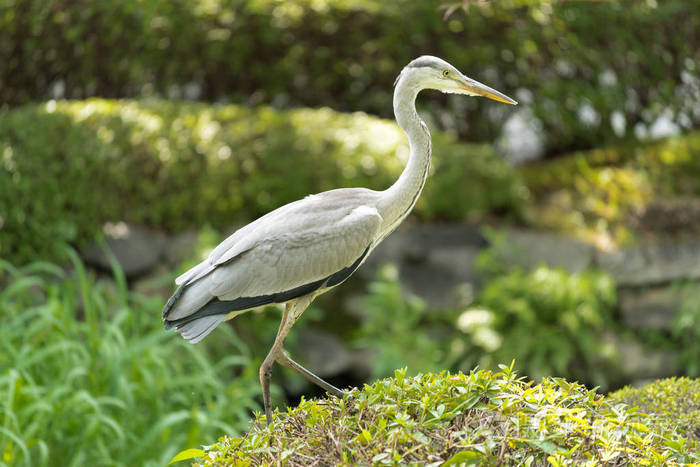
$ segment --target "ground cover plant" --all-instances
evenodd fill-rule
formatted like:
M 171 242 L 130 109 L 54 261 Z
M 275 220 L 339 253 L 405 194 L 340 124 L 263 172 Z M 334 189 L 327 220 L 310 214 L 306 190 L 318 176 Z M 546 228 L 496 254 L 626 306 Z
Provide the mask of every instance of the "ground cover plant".
M 188 455 L 198 455 L 198 466 L 231 465 L 240 466 L 266 464 L 294 466 L 299 465 L 389 465 L 415 463 L 427 465 L 672 465 L 700 461 L 700 456 L 686 436 L 672 426 L 654 421 L 636 409 L 565 379 L 546 377 L 538 385 L 518 377 L 511 367 L 501 365 L 501 371 L 494 372 L 483 370 L 453 374 L 447 373 L 407 376 L 405 370 L 397 370 L 394 376 L 357 389 L 343 399 L 304 400 L 298 407 L 280 413 L 275 411 L 273 423 L 268 427 L 260 418 L 248 433 L 241 437 L 224 437 L 204 450 L 189 451 Z
M 190 346 L 177 336 L 163 331 L 159 318 L 162 298 L 127 291 L 125 280 L 116 268 L 116 281 L 98 280 L 85 270 L 72 253 L 71 273 L 48 263 L 35 263 L 19 268 L 0 260 L 0 395 L 0 464 L 21 466 L 102 466 L 164 465 L 182 446 L 205 443 L 221 434 L 243 432 L 248 428 L 250 411 L 259 408 L 256 401 L 259 391 L 256 367 L 245 348 L 227 326 L 215 334 L 210 346 Z

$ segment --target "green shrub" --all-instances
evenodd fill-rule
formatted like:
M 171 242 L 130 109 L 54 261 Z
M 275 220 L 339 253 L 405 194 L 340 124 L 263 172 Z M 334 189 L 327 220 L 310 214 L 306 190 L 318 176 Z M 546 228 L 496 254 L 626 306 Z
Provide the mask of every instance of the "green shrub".
M 483 367 L 490 368 L 506 358 L 515 359 L 530 377 L 541 378 L 547 375 L 561 375 L 605 388 L 609 385 L 616 372 L 616 351 L 604 338 L 604 332 L 613 328 L 612 311 L 616 303 L 615 284 L 609 275 L 596 271 L 585 271 L 577 274 L 541 266 L 532 271 L 511 270 L 486 282 L 475 304 L 457 318 L 457 326 L 464 334 L 458 345 L 463 356 L 461 369 L 478 363 Z
M 104 3 L 86 0 L 1 0 L 0 9 L 0 102 L 15 105 L 58 96 L 68 98 L 162 96 L 285 106 L 331 106 L 338 110 L 361 110 L 384 116 L 390 116 L 392 83 L 398 71 L 415 56 L 427 53 L 447 58 L 470 75 L 508 93 L 527 88 L 531 97 L 523 100 L 540 122 L 550 151 L 581 148 L 632 136 L 638 124 L 648 129 L 661 114 L 686 127 L 698 124 L 698 94 L 692 90 L 698 65 L 699 3 L 683 0 L 616 2 L 536 2 L 531 7 L 517 8 L 526 1 L 486 2 L 464 14 L 455 13 L 446 21 L 438 3 L 419 0 L 284 0 L 122 0 Z M 480 112 L 483 102 L 473 98 L 465 103 L 450 100 L 455 109 L 466 109 L 452 125 L 471 141 L 493 140 L 504 120 L 507 108 Z M 611 122 L 617 112 L 626 124 L 618 137 Z
M 116 282 L 93 279 L 73 255 L 73 273 L 68 273 L 49 263 L 33 263 L 18 270 L 5 262 L 0 262 L 0 373 L 0 461 L 4 465 L 48 466 L 111 465 L 118 466 L 163 465 L 184 445 L 196 445 L 226 433 L 247 430 L 250 410 L 259 408 L 255 400 L 259 393 L 257 370 L 246 349 L 226 325 L 216 332 L 207 346 L 191 346 L 174 334 L 164 332 L 160 320 L 161 296 L 127 292 L 124 276 L 116 269 Z
M 268 427 L 259 419 L 245 436 L 238 438 L 224 437 L 205 451 L 208 456 L 199 458 L 199 465 L 247 465 L 282 464 L 290 466 L 317 464 L 328 465 L 394 465 L 398 464 L 473 465 L 672 465 L 700 460 L 681 433 L 662 423 L 650 424 L 648 419 L 623 404 L 608 401 L 595 391 L 559 378 L 546 378 L 537 385 L 517 377 L 511 368 L 501 365 L 502 372 L 473 371 L 468 374 L 426 374 L 408 378 L 404 371 L 396 371 L 395 376 L 355 390 L 342 400 L 334 398 L 302 401 L 299 407 L 273 415 L 275 421 Z
M 642 412 L 650 416 L 650 427 L 672 427 L 690 441 L 688 448 L 700 453 L 700 379 L 690 379 L 686 377 L 659 380 L 639 388 L 627 387 L 613 393 L 608 397 L 612 401 L 620 401 L 637 408 Z
M 639 216 L 652 201 L 659 198 L 700 197 L 700 132 L 693 132 L 686 135 L 643 144 L 630 144 L 576 153 L 566 157 L 530 165 L 518 170 L 533 198 L 527 209 L 528 222 L 539 227 L 565 231 L 606 248 L 633 240 L 644 227 L 637 220 Z
M 395 153 L 406 154 L 406 138 L 396 124 L 359 113 L 346 115 L 326 109 L 277 111 L 267 106 L 253 109 L 231 105 L 212 105 L 182 102 L 89 100 L 31 105 L 0 113 L 0 255 L 19 263 L 38 258 L 56 258 L 62 242 L 83 243 L 91 238 L 105 221 L 125 220 L 172 231 L 208 224 L 216 229 L 247 221 L 310 193 L 346 186 L 364 186 L 383 190 L 393 182 L 404 166 Z M 524 191 L 505 162 L 488 148 L 457 143 L 449 135 L 437 134 L 434 146 L 435 174 L 428 184 L 431 188 L 418 207 L 419 216 L 458 219 L 494 211 L 518 211 Z M 452 204 L 445 204 L 441 198 L 447 189 L 452 193 Z M 455 179 L 455 173 L 469 181 Z
M 443 344 L 433 333 L 435 322 L 430 322 L 425 303 L 415 296 L 405 297 L 400 284 L 396 267 L 386 264 L 379 271 L 375 280 L 369 284 L 365 302 L 363 322 L 356 332 L 356 337 L 352 341 L 352 346 L 372 352 L 371 378 L 385 377 L 391 375 L 396 367 L 402 365 L 406 366 L 410 374 L 415 374 L 420 372 L 437 371 L 444 366 L 446 355 Z
M 680 358 L 680 362 L 684 370 L 684 374 L 693 377 L 700 377 L 700 289 L 697 283 L 690 283 L 680 287 L 680 291 L 683 297 L 679 308 L 672 325 L 672 335 L 675 345 L 678 349 Z
M 427 310 L 425 304 L 415 297 L 407 296 L 402 292 L 395 268 L 385 265 L 369 287 L 362 323 L 351 342 L 354 346 L 372 351 L 372 377 L 384 377 L 391 373 L 391 366 L 406 365 L 410 374 L 434 371 L 446 368 L 457 370 L 475 367 L 493 369 L 500 360 L 515 359 L 529 377 L 539 379 L 549 375 L 557 375 L 606 389 L 611 386 L 625 384 L 619 378 L 618 354 L 605 333 L 614 330 L 613 310 L 616 304 L 615 283 L 609 275 L 595 270 L 572 274 L 562 270 L 541 266 L 532 271 L 513 269 L 503 271 L 487 280 L 472 306 L 466 309 Z

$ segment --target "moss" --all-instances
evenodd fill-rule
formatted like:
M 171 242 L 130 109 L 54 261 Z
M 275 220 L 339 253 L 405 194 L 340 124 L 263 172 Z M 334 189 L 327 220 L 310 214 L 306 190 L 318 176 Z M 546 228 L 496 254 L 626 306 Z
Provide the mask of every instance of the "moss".
M 527 208 L 527 216 L 530 222 L 539 227 L 567 232 L 603 247 L 629 242 L 648 231 L 639 219 L 651 203 L 658 198 L 696 197 L 700 196 L 700 133 L 696 131 L 688 134 L 643 144 L 631 143 L 619 146 L 576 153 L 565 157 L 530 165 L 518 170 L 534 199 Z
M 395 123 L 359 113 L 343 114 L 326 108 L 280 111 L 267 107 L 250 108 L 241 106 L 159 101 L 121 101 L 95 99 L 31 105 L 0 113 L 0 256 L 21 263 L 37 257 L 55 258 L 61 242 L 81 243 L 91 238 L 104 221 L 122 220 L 145 224 L 171 232 L 207 224 L 217 229 L 248 221 L 272 209 L 312 193 L 339 187 L 358 186 L 382 190 L 392 183 L 404 166 L 396 154 L 407 156 L 407 139 Z M 417 211 L 425 217 L 461 218 L 490 212 L 516 209 L 524 192 L 510 168 L 489 147 L 460 144 L 448 135 L 437 133 L 434 139 L 434 176 Z M 450 205 L 443 202 L 440 195 L 446 191 L 453 193 Z
M 641 412 L 649 414 L 652 426 L 671 426 L 675 428 L 693 443 L 696 449 L 700 452 L 700 379 L 690 379 L 686 377 L 659 380 L 639 388 L 626 387 L 610 395 L 610 400 L 617 400 L 638 408 Z
M 405 370 L 397 371 L 395 376 L 354 391 L 343 399 L 303 400 L 298 407 L 274 415 L 274 421 L 269 427 L 259 418 L 247 435 L 239 438 L 223 437 L 199 459 L 199 465 L 356 465 L 410 463 L 442 465 L 461 464 L 498 465 L 669 465 L 700 460 L 689 448 L 687 440 L 664 423 L 650 423 L 650 419 L 624 404 L 608 400 L 599 393 L 559 378 L 546 378 L 537 385 L 517 377 L 510 367 L 501 366 L 502 371 L 497 373 L 481 370 L 468 373 L 407 376 Z

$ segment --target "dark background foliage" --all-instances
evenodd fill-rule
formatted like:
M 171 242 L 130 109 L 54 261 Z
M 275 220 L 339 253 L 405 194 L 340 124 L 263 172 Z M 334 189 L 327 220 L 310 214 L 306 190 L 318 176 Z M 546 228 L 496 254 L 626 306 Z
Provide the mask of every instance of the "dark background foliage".
M 0 102 L 6 107 L 54 97 L 130 97 L 153 95 L 253 104 L 268 103 L 279 107 L 328 105 L 338 110 L 362 110 L 382 116 L 391 117 L 391 86 L 398 70 L 415 56 L 426 53 L 446 57 L 469 75 L 514 95 L 530 108 L 541 123 L 548 153 L 592 147 L 632 135 L 636 124 L 649 126 L 666 111 L 672 120 L 687 128 L 697 125 L 700 5 L 683 0 L 602 2 L 534 2 L 534 6 L 513 8 L 512 2 L 495 2 L 471 8 L 466 15 L 455 13 L 446 20 L 438 2 L 399 0 L 391 2 L 352 0 L 339 2 L 321 1 L 219 0 L 210 2 L 121 0 L 116 2 L 2 0 L 0 14 Z M 494 140 L 508 110 L 497 108 L 484 112 L 478 100 L 450 100 L 441 122 L 471 141 Z M 611 114 L 622 111 L 626 120 L 626 130 L 616 135 L 611 126 Z M 581 122 L 580 109 L 594 109 L 595 115 Z

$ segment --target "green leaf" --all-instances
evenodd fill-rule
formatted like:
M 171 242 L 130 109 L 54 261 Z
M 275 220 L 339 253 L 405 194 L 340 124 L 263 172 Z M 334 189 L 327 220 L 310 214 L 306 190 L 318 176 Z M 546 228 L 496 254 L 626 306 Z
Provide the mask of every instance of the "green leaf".
M 200 449 L 193 448 L 191 449 L 187 449 L 181 452 L 174 456 L 168 464 L 169 465 L 179 461 L 193 459 L 193 458 L 202 457 L 206 454 L 204 450 Z
M 566 391 L 569 392 L 571 391 L 571 384 L 568 382 L 563 378 L 557 377 L 553 377 L 552 380 L 560 387 Z
M 650 428 L 647 426 L 641 423 L 630 423 L 629 425 L 636 430 L 643 433 L 650 431 Z
M 476 465 L 480 463 L 480 461 L 484 459 L 484 454 L 476 451 L 468 450 L 459 452 L 454 455 L 443 464 L 443 467 L 453 465 L 457 465 L 461 464 L 466 465 Z
M 371 442 L 372 438 L 372 437 L 369 431 L 365 429 L 363 429 L 361 433 L 361 437 L 365 440 L 364 441 L 368 443 Z
M 561 449 L 554 443 L 550 441 L 529 441 L 529 445 L 530 444 L 539 448 L 548 454 L 554 454 Z

